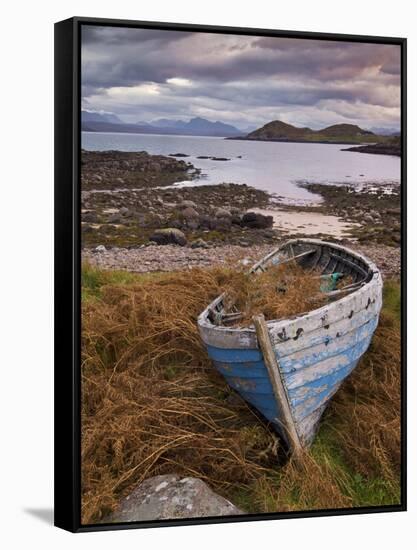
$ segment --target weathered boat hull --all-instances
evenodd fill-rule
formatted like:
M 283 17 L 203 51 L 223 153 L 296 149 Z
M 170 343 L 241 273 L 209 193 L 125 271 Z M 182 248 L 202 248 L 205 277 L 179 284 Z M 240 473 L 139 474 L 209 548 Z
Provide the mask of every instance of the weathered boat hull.
M 361 356 L 366 352 L 378 323 L 378 318 L 382 303 L 382 278 L 376 266 L 363 257 L 336 245 L 313 240 L 291 240 L 291 250 L 299 245 L 328 247 L 329 250 L 346 251 L 350 260 L 357 258 L 359 272 L 366 271 L 367 281 L 353 293 L 314 311 L 286 320 L 267 322 L 269 336 L 294 423 L 301 445 L 307 447 L 312 443 L 322 414 L 331 398 L 344 380 L 355 368 Z M 198 322 L 200 333 L 215 367 L 226 379 L 230 386 L 272 423 L 286 440 L 287 436 L 283 421 L 283 405 L 277 399 L 254 328 L 236 329 L 215 325 L 210 319 L 210 312 L 222 310 L 222 295 L 200 315 Z M 258 269 L 262 262 L 253 267 Z

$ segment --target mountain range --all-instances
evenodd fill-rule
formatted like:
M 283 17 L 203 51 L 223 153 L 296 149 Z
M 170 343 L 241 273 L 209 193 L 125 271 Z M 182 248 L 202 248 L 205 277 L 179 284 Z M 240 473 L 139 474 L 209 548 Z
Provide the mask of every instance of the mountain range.
M 343 123 L 335 124 L 319 130 L 314 130 L 308 127 L 298 127 L 279 120 L 271 121 L 257 129 L 247 128 L 243 131 L 232 125 L 217 121 L 213 122 L 201 117 L 195 117 L 188 120 L 176 120 L 164 118 L 155 119 L 150 122 L 140 121 L 133 123 L 126 123 L 113 113 L 97 112 L 83 110 L 81 119 L 82 131 L 157 134 L 224 137 L 230 139 L 266 141 L 311 142 L 352 144 L 375 143 L 385 143 L 389 137 L 400 133 L 381 128 L 366 130 L 356 125 Z
M 149 123 L 141 121 L 134 123 L 125 123 L 116 115 L 109 113 L 101 113 L 86 111 L 82 110 L 81 116 L 82 131 L 103 132 L 147 133 L 157 134 L 187 135 L 226 137 L 242 136 L 246 133 L 231 125 L 219 121 L 213 122 L 200 117 L 194 117 L 187 121 L 179 120 L 162 119 L 157 119 Z

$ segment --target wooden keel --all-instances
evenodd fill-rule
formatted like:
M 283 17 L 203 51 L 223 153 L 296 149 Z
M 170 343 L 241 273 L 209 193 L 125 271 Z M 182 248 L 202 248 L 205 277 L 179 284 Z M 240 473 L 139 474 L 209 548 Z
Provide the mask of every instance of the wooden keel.
M 264 315 L 262 314 L 253 317 L 253 321 L 257 336 L 259 347 L 261 349 L 275 397 L 282 411 L 282 420 L 277 419 L 282 425 L 287 437 L 290 449 L 293 453 L 295 458 L 301 458 L 303 449 L 300 441 L 291 410 L 287 394 L 281 375 L 279 367 L 271 342 L 266 321 Z

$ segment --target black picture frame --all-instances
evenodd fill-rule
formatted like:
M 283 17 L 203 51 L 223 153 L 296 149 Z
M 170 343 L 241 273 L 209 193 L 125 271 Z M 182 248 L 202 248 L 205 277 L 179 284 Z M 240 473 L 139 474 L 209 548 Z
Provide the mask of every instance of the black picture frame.
M 290 518 L 405 511 L 407 499 L 406 396 L 406 339 L 407 317 L 406 307 L 407 263 L 406 251 L 407 241 L 406 227 L 407 211 L 406 175 L 407 149 L 407 97 L 406 56 L 407 42 L 405 38 L 275 30 L 248 28 L 77 17 L 55 23 L 55 394 L 55 525 L 71 532 L 81 532 L 186 525 L 223 523 Z M 80 336 L 81 325 L 80 308 L 81 299 L 80 286 L 81 253 L 80 232 L 80 172 L 81 122 L 80 65 L 81 54 L 80 31 L 83 24 L 103 26 L 148 28 L 153 29 L 264 36 L 399 45 L 401 49 L 401 123 L 402 148 L 401 171 L 401 277 L 402 299 L 401 313 L 402 331 L 402 408 L 401 453 L 402 457 L 401 504 L 397 505 L 327 510 L 317 510 L 189 519 L 176 519 L 159 521 L 82 525 L 81 520 L 81 491 Z

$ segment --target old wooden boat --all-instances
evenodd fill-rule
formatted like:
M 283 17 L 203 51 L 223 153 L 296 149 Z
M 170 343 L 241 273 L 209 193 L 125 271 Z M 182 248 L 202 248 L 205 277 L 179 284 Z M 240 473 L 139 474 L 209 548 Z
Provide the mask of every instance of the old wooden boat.
M 363 256 L 343 246 L 314 239 L 293 239 L 271 252 L 250 270 L 254 275 L 272 265 L 294 261 L 307 270 L 318 270 L 325 279 L 340 273 L 349 275 L 350 283 L 335 290 L 327 290 L 326 305 L 292 318 L 265 321 L 261 318 L 254 319 L 254 324 L 246 328 L 231 328 L 230 321 L 239 317 L 239 312 L 227 311 L 225 295 L 218 296 L 198 317 L 199 330 L 213 364 L 240 395 L 270 421 L 294 451 L 301 450 L 312 443 L 325 408 L 343 381 L 353 370 L 369 345 L 377 325 L 382 302 L 382 278 L 377 266 Z

